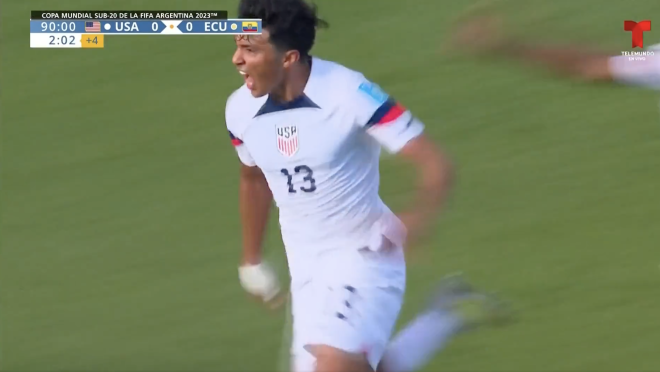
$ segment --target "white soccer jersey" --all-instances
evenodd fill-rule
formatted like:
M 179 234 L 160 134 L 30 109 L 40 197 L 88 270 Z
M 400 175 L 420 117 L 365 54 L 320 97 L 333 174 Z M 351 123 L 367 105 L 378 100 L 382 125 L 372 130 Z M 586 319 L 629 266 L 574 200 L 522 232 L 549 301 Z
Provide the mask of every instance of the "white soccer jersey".
M 660 44 L 656 44 L 648 48 L 649 55 L 643 56 L 620 56 L 610 57 L 609 66 L 611 73 L 615 80 L 625 84 L 640 86 L 656 90 L 660 90 Z
M 410 113 L 360 73 L 333 62 L 313 58 L 310 78 L 301 97 L 284 105 L 279 104 L 266 97 L 254 98 L 244 84 L 228 98 L 226 109 L 226 122 L 230 137 L 242 163 L 249 166 L 257 166 L 263 171 L 279 210 L 279 220 L 292 276 L 299 270 L 304 270 L 305 262 L 328 251 L 357 249 L 368 247 L 377 251 L 383 243 L 383 236 L 399 247 L 405 238 L 405 228 L 379 197 L 379 159 L 381 146 L 394 154 L 423 131 L 423 124 Z

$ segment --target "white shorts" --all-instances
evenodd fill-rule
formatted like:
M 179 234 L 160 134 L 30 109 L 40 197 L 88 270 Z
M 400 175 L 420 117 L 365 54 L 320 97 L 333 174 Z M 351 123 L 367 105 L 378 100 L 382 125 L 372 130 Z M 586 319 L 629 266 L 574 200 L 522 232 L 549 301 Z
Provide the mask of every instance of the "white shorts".
M 403 302 L 405 287 L 405 265 L 402 250 L 387 253 L 367 251 L 356 251 L 347 256 L 324 257 L 320 264 L 324 267 L 310 280 L 292 287 L 293 342 L 291 351 L 293 372 L 313 372 L 315 368 L 315 357 L 307 350 L 306 345 L 326 345 L 353 353 L 364 353 L 375 371 L 384 353 L 397 321 Z

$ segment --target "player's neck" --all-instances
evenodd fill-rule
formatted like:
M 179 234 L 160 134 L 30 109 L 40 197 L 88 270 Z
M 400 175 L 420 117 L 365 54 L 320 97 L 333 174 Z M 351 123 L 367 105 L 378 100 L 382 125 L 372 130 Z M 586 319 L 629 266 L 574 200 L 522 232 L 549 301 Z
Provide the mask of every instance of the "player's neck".
M 270 97 L 274 100 L 280 102 L 289 102 L 294 100 L 302 95 L 304 91 L 311 74 L 311 58 L 308 60 L 301 61 L 290 69 L 284 83 L 280 88 L 270 94 Z

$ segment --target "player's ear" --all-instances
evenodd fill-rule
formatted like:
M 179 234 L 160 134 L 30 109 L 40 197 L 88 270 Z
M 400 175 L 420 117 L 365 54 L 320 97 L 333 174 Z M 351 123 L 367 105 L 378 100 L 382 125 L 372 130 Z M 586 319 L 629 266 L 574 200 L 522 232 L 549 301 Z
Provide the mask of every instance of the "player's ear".
M 288 68 L 292 66 L 297 62 L 300 60 L 300 52 L 296 50 L 290 50 L 284 53 L 284 68 Z

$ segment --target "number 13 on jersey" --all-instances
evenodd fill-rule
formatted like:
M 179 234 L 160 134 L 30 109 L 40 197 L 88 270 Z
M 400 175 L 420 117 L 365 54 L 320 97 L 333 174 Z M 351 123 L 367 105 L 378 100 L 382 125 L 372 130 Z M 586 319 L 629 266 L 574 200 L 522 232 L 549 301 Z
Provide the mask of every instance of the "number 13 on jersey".
M 305 165 L 301 165 L 294 167 L 292 172 L 285 168 L 281 169 L 281 173 L 286 177 L 287 184 L 289 193 L 295 193 L 299 190 L 306 193 L 310 193 L 316 191 L 316 181 L 313 176 L 313 170 L 309 167 Z M 301 185 L 294 185 L 293 178 L 295 174 L 301 174 L 305 176 L 302 178 L 303 184 Z

